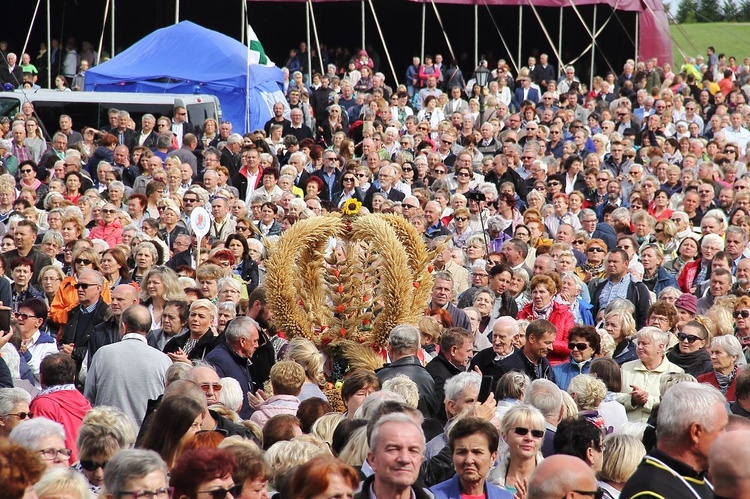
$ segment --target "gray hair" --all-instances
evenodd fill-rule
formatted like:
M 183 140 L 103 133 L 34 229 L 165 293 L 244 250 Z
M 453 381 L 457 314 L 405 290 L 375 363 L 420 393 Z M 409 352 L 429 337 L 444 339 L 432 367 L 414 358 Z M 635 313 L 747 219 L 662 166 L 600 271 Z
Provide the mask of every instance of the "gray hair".
M 683 382 L 674 386 L 667 391 L 661 400 L 657 424 L 657 435 L 660 442 L 678 443 L 689 437 L 689 430 L 691 425 L 697 423 L 707 430 L 714 430 L 717 417 L 716 410 L 718 405 L 725 406 L 725 398 L 721 392 L 712 386 L 695 382 Z
M 222 386 L 223 387 L 219 393 L 219 402 L 226 408 L 235 412 L 239 412 L 243 402 L 243 392 L 239 383 L 235 378 L 229 377 L 224 377 L 220 379 Z
M 406 400 L 406 404 L 413 408 L 417 408 L 420 395 L 416 382 L 404 374 L 399 374 L 394 377 L 384 382 L 382 388 L 384 390 L 389 390 L 402 396 Z
M 253 319 L 247 316 L 243 316 L 232 320 L 227 326 L 225 332 L 225 337 L 228 344 L 236 344 L 242 338 L 248 338 L 251 330 L 251 327 L 256 329 L 256 332 L 260 330 L 258 323 Z
M 65 431 L 63 425 L 45 418 L 34 418 L 36 419 L 26 420 L 22 422 L 12 430 L 9 436 L 10 441 L 33 451 L 38 450 L 37 447 L 41 441 L 53 437 L 58 437 L 64 441 L 65 439 Z
M 421 334 L 418 328 L 412 325 L 404 324 L 396 326 L 392 329 L 389 335 L 389 345 L 392 351 L 397 354 L 406 354 L 416 352 L 420 347 L 420 338 Z
M 373 452 L 376 450 L 382 426 L 388 423 L 398 423 L 404 425 L 410 425 L 416 428 L 422 437 L 422 450 L 424 450 L 424 446 L 425 444 L 423 431 L 420 425 L 416 423 L 413 417 L 405 413 L 392 413 L 384 416 L 374 423 L 373 428 L 370 434 L 369 442 L 368 442 L 370 451 Z
M 560 410 L 563 405 L 563 399 L 562 392 L 557 385 L 550 381 L 545 379 L 538 379 L 531 382 L 526 391 L 523 401 L 539 409 L 546 418 L 558 418 L 560 414 Z
M 222 277 L 217 284 L 217 288 L 220 292 L 221 288 L 226 285 L 230 287 L 239 292 L 243 291 L 242 290 L 242 286 L 238 280 L 233 277 L 230 276 L 226 277 Z
M 469 387 L 474 387 L 478 390 L 480 389 L 482 378 L 477 372 L 462 372 L 446 380 L 444 387 L 445 397 L 444 401 L 457 401 L 460 395 Z
M 715 336 L 711 341 L 711 348 L 717 348 L 722 350 L 731 356 L 735 357 L 735 365 L 743 366 L 747 364 L 740 341 L 736 336 L 730 335 L 723 335 L 721 336 Z
M 644 338 L 650 340 L 656 345 L 662 345 L 665 349 L 668 345 L 669 341 L 669 333 L 665 332 L 658 328 L 648 326 L 643 328 L 636 333 L 636 339 L 639 341 Z M 665 352 L 662 350 L 662 354 Z
M 746 243 L 748 240 L 748 234 L 741 227 L 735 226 L 731 226 L 727 228 L 726 233 L 727 235 L 731 233 L 740 235 L 742 239 L 742 241 Z
M 108 463 L 105 469 L 104 480 L 104 487 L 107 492 L 113 494 L 123 490 L 126 484 L 132 480 L 144 477 L 154 472 L 160 472 L 164 475 L 165 483 L 167 479 L 167 466 L 161 458 L 156 452 L 150 450 L 136 449 L 125 449 L 118 452 Z
M 701 248 L 711 243 L 715 244 L 720 247 L 720 251 L 724 251 L 725 245 L 723 238 L 717 234 L 708 234 L 702 237 L 701 244 Z
M 567 279 L 572 280 L 575 284 L 577 288 L 579 293 L 583 290 L 584 282 L 573 272 L 565 272 L 560 276 L 563 282 Z M 572 252 L 564 252 L 560 255 L 570 253 L 570 255 L 574 255 Z
M 0 388 L 0 416 L 5 417 L 13 410 L 14 406 L 20 403 L 25 403 L 29 404 L 31 402 L 31 398 L 28 392 L 20 388 L 14 387 L 16 388 Z
M 244 141 L 243 136 L 237 133 L 232 133 L 227 139 L 227 144 L 231 144 L 236 143 L 242 144 Z
M 390 401 L 394 401 L 402 403 L 406 403 L 404 398 L 401 395 L 389 390 L 382 389 L 372 393 L 366 397 L 362 404 L 355 413 L 355 419 L 365 419 L 370 420 L 377 412 L 383 404 Z
M 164 148 L 169 148 L 171 147 L 172 139 L 169 135 L 165 134 L 157 136 L 157 145 L 156 143 L 157 148 L 166 149 Z

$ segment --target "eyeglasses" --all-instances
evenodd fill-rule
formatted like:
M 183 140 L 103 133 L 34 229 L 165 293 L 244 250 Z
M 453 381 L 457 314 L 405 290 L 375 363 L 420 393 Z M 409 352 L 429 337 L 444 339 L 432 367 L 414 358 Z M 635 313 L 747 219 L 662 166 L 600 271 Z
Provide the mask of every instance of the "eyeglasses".
M 456 176 L 463 177 L 467 177 L 472 176 L 469 173 L 465 172 L 459 172 L 461 173 L 457 173 Z
M 354 182 L 355 180 L 355 178 L 353 177 L 344 177 L 343 180 L 345 182 Z
M 533 438 L 543 438 L 544 434 L 544 430 L 530 429 L 522 427 L 515 427 L 513 430 L 516 435 L 522 436 L 526 436 L 530 431 Z
M 587 343 L 581 342 L 569 342 L 568 345 L 569 350 L 576 350 L 581 351 L 585 350 L 590 347 Z
M 230 494 L 237 499 L 242 493 L 242 484 L 238 484 L 231 487 L 227 489 L 221 488 L 212 490 L 198 491 L 198 493 L 206 493 L 211 495 L 212 499 L 223 499 L 229 494 Z
M 43 276 L 42 281 L 49 282 L 59 281 L 62 280 L 58 277 L 44 277 Z
M 92 260 L 83 258 L 76 258 L 74 261 L 75 264 L 90 265 L 93 263 Z
M 416 209 L 419 207 L 416 205 L 412 205 L 405 203 L 403 203 L 402 206 L 403 208 L 408 209 Z
M 5 416 L 12 416 L 16 417 L 20 420 L 32 419 L 33 417 L 32 413 L 28 412 L 21 412 L 17 413 L 10 413 Z
M 154 491 L 147 490 L 129 491 L 121 491 L 114 494 L 118 496 L 125 495 L 130 495 L 134 499 L 152 499 L 156 498 L 161 499 L 168 499 L 172 497 L 174 491 L 174 487 L 163 487 L 165 488 L 160 488 Z
M 107 214 L 113 214 L 117 212 L 117 210 L 115 209 L 101 209 L 102 213 Z
M 201 383 L 200 386 L 203 391 L 207 393 L 212 390 L 215 392 L 219 392 L 221 391 L 223 387 L 221 383 Z
M 688 335 L 684 333 L 680 332 L 677 335 L 678 341 L 682 342 L 687 340 L 688 344 L 692 344 L 699 340 L 700 340 L 704 339 L 695 335 Z
M 594 246 L 587 249 L 588 252 L 599 252 L 604 253 L 605 251 L 605 250 L 597 246 Z
M 536 158 L 533 156 L 524 156 L 520 159 L 525 160 L 533 160 Z
M 50 448 L 41 450 L 37 452 L 44 457 L 43 458 L 47 460 L 51 460 L 55 459 L 58 455 L 66 458 L 70 458 L 72 451 L 66 448 L 60 449 Z
M 750 311 L 746 310 L 738 310 L 740 311 L 735 311 L 733 314 L 734 318 L 737 318 L 742 317 L 743 319 L 747 319 L 750 315 Z
M 24 321 L 30 318 L 37 318 L 37 316 L 24 313 L 17 313 L 17 312 L 13 315 L 18 319 L 20 319 Z
M 433 173 L 438 175 L 442 175 L 446 174 L 446 171 L 444 170 L 433 170 Z
M 79 460 L 80 464 L 83 469 L 87 471 L 94 471 L 100 468 L 104 469 L 108 463 L 107 461 L 101 462 L 102 463 L 89 460 Z
M 31 169 L 24 169 L 20 171 L 23 173 L 31 173 L 34 171 Z
M 183 202 L 186 203 L 193 203 L 198 201 L 198 199 L 196 198 L 183 198 Z
M 455 220 L 458 222 L 464 222 L 468 220 L 468 218 L 466 217 L 455 217 Z
M 80 282 L 74 285 L 75 289 L 81 289 L 85 291 L 86 290 L 90 287 L 93 286 L 99 286 L 99 284 L 91 283 L 82 283 Z
M 474 272 L 476 273 L 472 273 L 472 277 L 487 277 L 490 275 L 486 273 L 478 273 Z

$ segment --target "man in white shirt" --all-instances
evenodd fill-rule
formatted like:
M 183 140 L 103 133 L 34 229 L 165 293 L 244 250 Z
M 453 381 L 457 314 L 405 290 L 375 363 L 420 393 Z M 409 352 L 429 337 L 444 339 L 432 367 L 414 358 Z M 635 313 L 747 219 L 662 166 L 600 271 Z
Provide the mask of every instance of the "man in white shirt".
M 55 340 L 49 335 L 39 330 L 47 315 L 48 311 L 47 307 L 43 301 L 36 299 L 30 299 L 21 303 L 15 316 L 21 336 L 21 345 L 19 351 L 22 357 L 26 360 L 34 375 L 36 387 L 41 387 L 39 375 L 41 362 L 48 355 L 59 352 Z
M 743 117 L 741 112 L 736 111 L 731 114 L 731 125 L 722 130 L 726 139 L 730 143 L 734 142 L 738 144 L 741 150 L 741 155 L 745 154 L 748 142 L 750 142 L 750 131 L 743 127 Z

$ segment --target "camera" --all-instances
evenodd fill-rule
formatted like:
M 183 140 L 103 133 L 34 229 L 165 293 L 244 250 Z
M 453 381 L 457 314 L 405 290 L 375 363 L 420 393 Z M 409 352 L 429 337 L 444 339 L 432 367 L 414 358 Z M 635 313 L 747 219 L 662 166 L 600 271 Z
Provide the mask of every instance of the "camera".
M 484 202 L 486 201 L 486 197 L 483 193 L 476 189 L 470 189 L 465 195 L 466 199 L 469 200 L 473 200 L 479 203 L 480 202 Z

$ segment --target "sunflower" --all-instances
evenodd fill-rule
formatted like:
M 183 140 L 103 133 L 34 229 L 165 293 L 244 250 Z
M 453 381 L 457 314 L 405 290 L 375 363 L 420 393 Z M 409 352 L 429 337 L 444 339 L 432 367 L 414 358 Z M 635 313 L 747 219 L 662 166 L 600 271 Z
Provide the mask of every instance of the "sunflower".
M 342 207 L 342 213 L 345 215 L 353 216 L 358 214 L 362 205 L 363 204 L 356 199 L 352 198 L 347 200 Z

